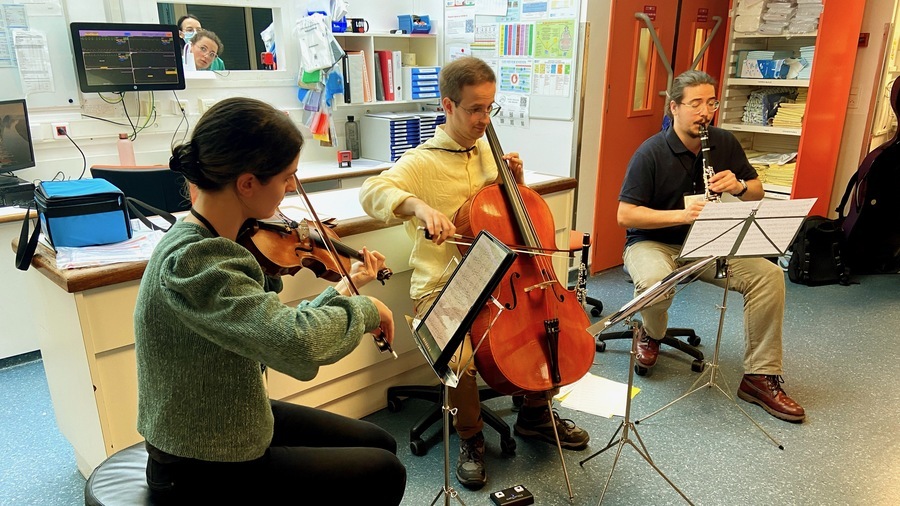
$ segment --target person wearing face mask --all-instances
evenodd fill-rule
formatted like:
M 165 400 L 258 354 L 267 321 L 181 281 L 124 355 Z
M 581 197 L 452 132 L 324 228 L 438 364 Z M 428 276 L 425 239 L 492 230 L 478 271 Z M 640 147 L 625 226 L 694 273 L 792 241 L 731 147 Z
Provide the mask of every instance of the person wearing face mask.
M 185 70 L 209 70 L 218 71 L 225 70 L 224 62 L 217 56 L 223 51 L 224 47 L 220 39 L 212 32 L 207 30 L 205 37 L 210 40 L 205 46 L 206 50 L 199 65 L 196 57 L 193 53 L 193 47 L 200 39 L 196 38 L 199 33 L 204 31 L 199 19 L 192 14 L 187 14 L 178 18 L 177 25 L 179 29 L 180 42 L 182 46 L 182 57 Z
M 700 128 L 707 125 L 710 148 L 708 162 L 716 171 L 708 180 L 708 189 L 717 194 L 728 193 L 743 201 L 761 200 L 764 194 L 763 187 L 737 139 L 728 131 L 710 125 L 720 104 L 716 94 L 717 82 L 705 72 L 690 70 L 676 77 L 667 95 L 666 113 L 671 121 L 671 126 L 649 138 L 637 150 L 629 163 L 621 189 L 617 214 L 618 225 L 628 228 L 623 259 L 637 295 L 662 279 L 682 263 L 677 257 L 691 225 L 708 202 L 702 198 L 705 190 L 702 165 Z M 728 260 L 731 276 L 729 288 L 742 294 L 744 301 L 744 375 L 736 395 L 743 400 L 756 404 L 778 419 L 799 423 L 805 419 L 805 410 L 782 389 L 782 328 L 785 305 L 785 284 L 783 271 L 775 264 L 763 258 L 734 258 Z M 668 311 L 672 301 L 670 297 L 641 311 L 643 324 L 636 358 L 640 365 L 649 369 L 657 363 L 660 341 L 666 332 Z M 711 269 L 700 274 L 700 280 L 724 286 L 724 280 L 716 279 Z

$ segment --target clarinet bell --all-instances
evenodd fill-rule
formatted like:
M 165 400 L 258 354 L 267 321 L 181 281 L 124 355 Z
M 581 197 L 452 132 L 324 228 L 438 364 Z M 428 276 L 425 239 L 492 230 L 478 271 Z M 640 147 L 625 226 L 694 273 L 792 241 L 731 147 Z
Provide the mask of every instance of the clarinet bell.
M 715 279 L 722 279 L 726 278 L 728 269 L 727 259 L 721 257 L 716 259 L 716 268 Z

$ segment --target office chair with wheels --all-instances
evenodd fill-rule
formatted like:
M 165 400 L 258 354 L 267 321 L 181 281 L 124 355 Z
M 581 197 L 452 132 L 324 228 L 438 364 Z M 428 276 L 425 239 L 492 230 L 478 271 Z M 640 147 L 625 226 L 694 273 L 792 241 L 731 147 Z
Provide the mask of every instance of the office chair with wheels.
M 442 436 L 442 431 L 438 430 L 429 436 L 425 436 L 425 432 L 433 425 L 442 420 L 443 392 L 442 384 L 434 386 L 424 385 L 410 385 L 389 387 L 387 393 L 388 411 L 393 412 L 399 412 L 403 407 L 403 398 L 413 398 L 431 401 L 432 405 L 410 429 L 409 449 L 413 455 L 422 456 L 426 454 L 429 448 L 439 441 Z M 501 450 L 504 454 L 511 455 L 515 453 L 516 447 L 516 441 L 513 437 L 509 426 L 503 419 L 492 410 L 483 404 L 484 401 L 505 395 L 485 386 L 479 389 L 479 397 L 482 402 L 481 408 L 483 421 L 499 433 Z M 516 406 L 521 405 L 521 399 L 514 396 L 513 401 Z
M 692 328 L 668 328 L 660 344 L 674 348 L 692 357 L 691 370 L 695 372 L 702 372 L 705 367 L 704 357 L 703 352 L 696 348 L 700 344 L 701 339 Z M 632 339 L 632 330 L 608 333 L 596 336 L 596 350 L 599 352 L 604 352 L 606 348 L 606 341 L 624 339 Z M 635 373 L 641 376 L 646 375 L 650 370 L 636 363 L 634 367 Z M 687 337 L 686 342 L 677 337 Z M 623 269 L 627 275 L 628 273 L 623 265 Z M 630 275 L 628 281 L 631 282 Z

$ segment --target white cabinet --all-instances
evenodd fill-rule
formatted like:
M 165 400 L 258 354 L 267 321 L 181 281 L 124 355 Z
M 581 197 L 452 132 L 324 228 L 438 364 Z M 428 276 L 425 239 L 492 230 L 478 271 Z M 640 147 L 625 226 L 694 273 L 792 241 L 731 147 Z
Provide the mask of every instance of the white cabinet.
M 436 98 L 417 100 L 404 100 L 400 97 L 392 101 L 375 101 L 375 50 L 382 50 L 400 51 L 404 55 L 415 54 L 415 66 L 439 66 L 438 36 L 434 34 L 405 34 L 373 33 L 333 33 L 334 37 L 345 51 L 363 51 L 365 59 L 368 81 L 371 85 L 371 102 L 348 104 L 339 101 L 335 102 L 336 108 L 353 107 L 387 106 L 400 104 L 436 102 Z M 403 76 L 396 76 L 398 80 Z
M 807 79 L 768 79 L 742 78 L 738 60 L 740 52 L 748 50 L 790 51 L 799 57 L 801 47 L 816 45 L 816 34 L 793 34 L 773 35 L 745 34 L 732 31 L 729 37 L 726 60 L 729 64 L 726 71 L 722 88 L 722 104 L 719 116 L 719 127 L 732 131 L 747 151 L 769 153 L 785 153 L 798 152 L 802 131 L 801 127 L 783 127 L 743 122 L 744 109 L 752 91 L 761 88 L 790 87 L 801 91 L 810 89 L 811 81 Z M 789 198 L 793 185 L 780 180 L 778 184 L 768 183 L 762 178 L 767 196 L 773 198 Z

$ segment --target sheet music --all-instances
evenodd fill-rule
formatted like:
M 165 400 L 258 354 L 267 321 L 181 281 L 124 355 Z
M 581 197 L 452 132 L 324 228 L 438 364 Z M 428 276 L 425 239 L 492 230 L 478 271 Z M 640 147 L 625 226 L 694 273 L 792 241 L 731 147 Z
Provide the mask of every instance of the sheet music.
M 488 239 L 476 241 L 473 247 L 468 250 L 464 262 L 459 265 L 452 278 L 447 284 L 435 304 L 422 322 L 431 334 L 442 350 L 452 338 L 469 311 L 476 303 L 505 257 L 507 253 Z
M 735 202 L 719 203 L 705 206 L 691 228 L 681 251 L 682 258 L 696 258 L 710 255 L 724 257 L 774 256 L 783 254 L 790 245 L 797 231 L 814 204 L 816 198 L 791 200 L 766 200 L 747 202 Z

